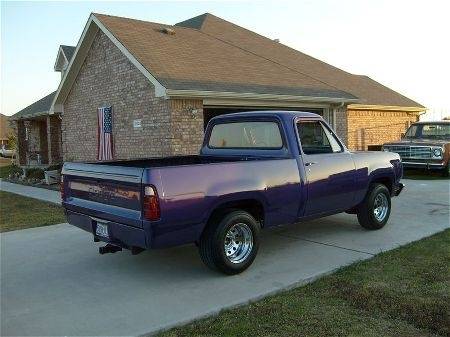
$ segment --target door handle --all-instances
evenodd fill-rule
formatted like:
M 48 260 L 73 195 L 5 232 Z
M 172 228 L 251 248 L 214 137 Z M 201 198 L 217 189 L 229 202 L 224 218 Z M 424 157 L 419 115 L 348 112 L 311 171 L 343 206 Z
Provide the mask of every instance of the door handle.
M 305 163 L 305 166 L 310 166 L 316 164 L 316 162 L 309 162 Z

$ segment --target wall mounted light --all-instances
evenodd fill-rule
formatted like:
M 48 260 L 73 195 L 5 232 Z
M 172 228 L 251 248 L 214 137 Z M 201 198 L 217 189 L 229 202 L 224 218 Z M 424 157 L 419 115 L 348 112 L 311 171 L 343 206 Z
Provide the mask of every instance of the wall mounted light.
M 191 108 L 190 110 L 191 118 L 193 119 L 197 119 L 197 117 L 199 113 L 200 109 L 195 108 Z

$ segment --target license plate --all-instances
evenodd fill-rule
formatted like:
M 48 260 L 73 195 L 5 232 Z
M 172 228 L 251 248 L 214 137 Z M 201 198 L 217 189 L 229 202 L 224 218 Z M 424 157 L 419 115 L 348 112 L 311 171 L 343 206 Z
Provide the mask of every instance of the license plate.
M 109 238 L 108 228 L 107 224 L 104 224 L 97 222 L 96 231 L 96 235 L 107 238 Z

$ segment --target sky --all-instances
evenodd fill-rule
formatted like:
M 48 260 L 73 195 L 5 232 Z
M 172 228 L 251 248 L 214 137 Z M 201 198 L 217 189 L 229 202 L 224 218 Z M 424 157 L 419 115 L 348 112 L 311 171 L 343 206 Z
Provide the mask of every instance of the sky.
M 76 45 L 91 12 L 95 12 L 169 24 L 173 24 L 194 16 L 208 12 L 287 45 L 354 74 L 364 74 L 422 104 L 442 117 L 450 114 L 449 88 L 450 70 L 450 1 L 429 0 L 425 1 L 381 0 L 368 1 L 360 0 L 310 0 L 281 1 L 210 1 L 68 2 L 64 1 L 52 2 L 1 2 L 1 60 L 0 75 L 1 113 L 11 115 L 58 88 L 60 74 L 53 71 L 59 44 Z

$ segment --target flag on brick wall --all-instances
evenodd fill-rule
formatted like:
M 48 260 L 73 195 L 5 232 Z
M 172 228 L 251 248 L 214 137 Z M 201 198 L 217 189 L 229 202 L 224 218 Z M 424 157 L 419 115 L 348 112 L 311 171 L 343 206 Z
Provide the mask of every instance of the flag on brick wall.
M 98 147 L 97 156 L 98 160 L 109 160 L 113 159 L 113 148 L 112 125 L 112 107 L 102 107 L 98 109 Z

